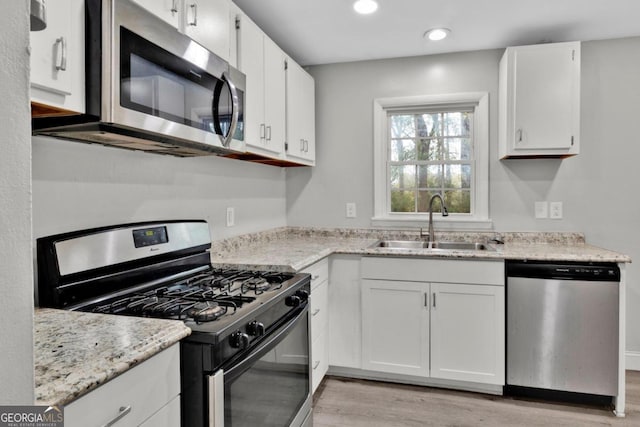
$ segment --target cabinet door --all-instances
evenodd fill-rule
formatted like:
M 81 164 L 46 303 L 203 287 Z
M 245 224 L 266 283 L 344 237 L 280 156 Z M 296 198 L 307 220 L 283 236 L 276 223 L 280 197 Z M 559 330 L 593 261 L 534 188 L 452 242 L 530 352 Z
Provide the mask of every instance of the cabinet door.
M 238 67 L 246 76 L 246 86 L 244 116 L 245 130 L 245 141 L 250 152 L 252 147 L 262 148 L 265 130 L 264 115 L 264 57 L 263 34 L 259 27 L 245 15 L 240 15 L 237 36 L 238 51 L 237 55 Z
M 230 9 L 229 0 L 185 0 L 184 11 L 184 32 L 190 37 L 225 60 L 229 60 L 229 41 Z
M 377 280 L 362 280 L 362 339 L 363 368 L 374 371 L 425 377 L 429 375 L 429 326 L 428 299 L 429 285 L 424 283 Z
M 265 109 L 265 121 L 266 125 L 265 144 L 265 149 L 277 154 L 281 154 L 284 150 L 285 134 L 286 112 L 286 96 L 285 54 L 272 40 L 265 36 L 264 39 L 264 67 Z
M 580 44 L 576 42 L 548 44 L 507 48 L 500 66 L 500 157 L 535 156 L 565 156 L 579 153 L 580 113 Z
M 31 99 L 36 102 L 63 109 L 81 113 L 85 111 L 84 86 L 84 2 L 80 0 L 53 0 L 47 4 L 47 29 L 30 33 L 31 54 L 30 59 Z
M 315 89 L 313 77 L 293 61 L 289 59 L 287 73 L 287 140 L 288 144 L 287 157 L 304 164 L 313 165 L 315 161 Z
M 505 351 L 504 342 L 504 318 L 505 314 L 504 297 L 504 287 L 497 286 L 431 283 L 431 377 L 437 378 L 493 384 L 504 384 L 504 357 Z
M 150 12 L 163 20 L 177 29 L 180 27 L 180 20 L 183 0 L 132 0 L 137 3 Z

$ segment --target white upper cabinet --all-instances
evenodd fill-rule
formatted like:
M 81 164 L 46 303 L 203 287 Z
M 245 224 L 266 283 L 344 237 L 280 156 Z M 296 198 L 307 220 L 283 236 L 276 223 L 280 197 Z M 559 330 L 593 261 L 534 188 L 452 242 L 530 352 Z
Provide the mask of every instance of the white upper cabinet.
M 230 48 L 229 38 L 230 30 L 230 0 L 134 0 L 134 1 L 179 30 L 217 55 L 226 60 L 229 60 Z
M 513 47 L 507 48 L 500 63 L 499 88 L 499 155 L 501 159 L 512 157 L 565 157 L 579 154 L 580 128 L 580 42 L 575 42 Z
M 244 114 L 245 130 L 245 140 L 248 152 L 279 160 L 283 157 L 285 136 L 285 54 L 276 44 L 263 33 L 261 29 L 244 14 L 240 14 L 237 18 L 237 45 L 238 49 L 237 58 L 238 67 L 246 76 L 246 89 Z
M 84 63 L 84 2 L 80 0 L 51 0 L 47 5 L 47 27 L 41 31 L 30 32 L 31 55 L 30 60 L 31 98 L 35 102 L 65 110 L 81 113 L 85 112 Z
M 286 156 L 288 160 L 307 165 L 315 165 L 315 83 L 313 77 L 293 61 L 288 60 L 286 87 L 287 99 L 287 147 Z

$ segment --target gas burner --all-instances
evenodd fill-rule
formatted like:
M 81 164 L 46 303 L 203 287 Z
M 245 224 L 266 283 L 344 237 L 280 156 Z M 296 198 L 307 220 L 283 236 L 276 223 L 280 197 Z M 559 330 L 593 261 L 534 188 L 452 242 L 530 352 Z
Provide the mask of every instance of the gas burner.
M 256 277 L 252 277 L 244 281 L 241 286 L 241 292 L 245 293 L 249 291 L 253 291 L 257 295 L 269 289 L 273 286 L 267 280 L 262 277 L 258 276 Z
M 216 320 L 223 315 L 227 313 L 228 307 L 219 305 L 216 301 L 208 301 L 204 302 L 195 303 L 192 308 L 188 309 L 186 314 L 193 319 L 196 323 L 200 323 L 212 321 Z

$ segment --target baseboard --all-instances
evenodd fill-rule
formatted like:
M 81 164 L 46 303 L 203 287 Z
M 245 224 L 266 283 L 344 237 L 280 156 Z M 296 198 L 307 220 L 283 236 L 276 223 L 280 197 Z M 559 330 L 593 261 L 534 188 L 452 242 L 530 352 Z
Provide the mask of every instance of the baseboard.
M 640 371 L 640 352 L 636 351 L 627 351 L 625 354 L 625 362 L 626 366 L 624 367 L 628 370 L 631 370 Z

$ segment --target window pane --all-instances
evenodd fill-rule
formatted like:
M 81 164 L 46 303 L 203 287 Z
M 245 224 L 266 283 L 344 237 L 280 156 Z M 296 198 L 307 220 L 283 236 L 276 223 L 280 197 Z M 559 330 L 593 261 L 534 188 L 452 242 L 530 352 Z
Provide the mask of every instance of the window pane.
M 436 136 L 441 135 L 441 121 L 440 114 L 426 114 L 416 115 L 417 131 L 417 136 L 422 137 L 432 137 Z
M 471 160 L 471 140 L 468 138 L 444 138 L 443 143 L 444 160 Z
M 470 113 L 464 112 L 451 112 L 447 113 L 444 113 L 444 135 L 449 136 L 466 136 L 470 135 Z
M 416 165 L 392 166 L 394 165 L 390 166 L 391 184 L 392 189 L 410 189 L 415 188 L 416 182 Z
M 470 188 L 471 182 L 471 165 L 444 165 L 444 187 L 449 188 Z
M 430 188 L 438 188 L 442 187 L 443 169 L 443 165 L 419 165 L 418 168 L 418 186 L 423 189 Z
M 429 204 L 431 197 L 435 194 L 439 193 L 439 191 L 428 190 L 424 191 L 418 191 L 418 212 L 429 212 Z M 441 208 L 439 199 L 435 199 L 433 205 L 434 212 L 440 212 Z
M 395 139 L 391 141 L 391 161 L 410 161 L 416 159 L 416 150 L 415 143 L 413 139 Z
M 403 191 L 391 190 L 391 212 L 415 212 L 415 192 L 411 191 Z
M 440 151 L 440 145 L 437 139 L 432 139 L 422 139 L 417 142 L 416 152 L 417 160 L 437 160 L 441 159 Z
M 415 123 L 413 115 L 390 115 L 391 138 L 398 138 L 413 137 L 416 135 L 415 128 Z
M 466 190 L 454 190 L 450 191 L 446 191 L 444 196 L 445 200 L 449 213 L 470 213 L 470 208 L 471 202 L 470 191 Z

